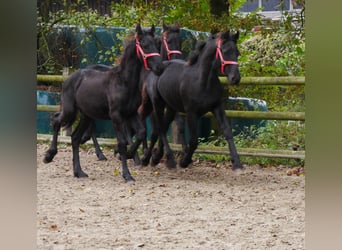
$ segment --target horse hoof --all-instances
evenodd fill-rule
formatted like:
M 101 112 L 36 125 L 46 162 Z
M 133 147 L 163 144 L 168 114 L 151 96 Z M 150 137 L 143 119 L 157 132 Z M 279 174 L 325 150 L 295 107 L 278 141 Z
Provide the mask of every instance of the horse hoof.
M 142 166 L 148 166 L 149 162 L 149 159 L 143 157 L 141 160 Z
M 128 182 L 133 182 L 136 180 L 130 175 L 128 176 L 123 176 L 125 180 L 126 184 Z
M 192 160 L 188 161 L 187 161 L 183 159 L 179 162 L 180 167 L 185 168 L 187 168 L 192 162 Z
M 161 162 L 159 161 L 161 160 L 157 159 L 152 158 L 151 162 L 151 166 L 155 166 L 159 164 Z
M 167 167 L 169 169 L 176 169 L 176 163 L 169 164 L 168 162 Z
M 151 154 L 149 152 L 145 152 L 142 158 L 141 159 L 142 165 L 144 166 L 148 166 L 149 163 L 151 158 Z
M 45 162 L 46 164 L 51 162 L 52 160 L 52 158 L 51 157 L 45 156 L 43 160 L 44 164 Z
M 88 177 L 88 175 L 84 172 L 82 171 L 78 173 L 74 173 L 74 177 L 81 178 Z
M 98 158 L 99 161 L 107 161 L 107 158 L 103 155 L 99 155 Z
M 173 159 L 172 160 L 168 160 L 166 164 L 167 168 L 170 169 L 175 169 L 177 164 Z
M 56 151 L 52 151 L 48 150 L 45 155 L 44 159 L 43 160 L 44 163 L 50 163 L 53 159 L 57 152 Z
M 241 163 L 240 162 L 238 163 L 234 163 L 233 161 L 232 170 L 236 171 L 243 170 L 244 169 Z

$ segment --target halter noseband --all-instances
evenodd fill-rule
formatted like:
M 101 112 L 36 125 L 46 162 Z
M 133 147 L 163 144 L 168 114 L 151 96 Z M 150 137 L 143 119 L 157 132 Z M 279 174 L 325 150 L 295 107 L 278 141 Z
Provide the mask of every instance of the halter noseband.
M 222 40 L 223 39 L 219 38 L 216 44 L 217 48 L 216 49 L 216 60 L 219 56 L 221 64 L 221 73 L 224 74 L 224 69 L 225 65 L 238 65 L 238 62 L 234 61 L 228 61 L 224 60 L 222 53 L 221 47 L 222 41 Z
M 167 56 L 168 60 L 171 60 L 171 55 L 174 54 L 178 54 L 182 55 L 182 52 L 178 50 L 170 50 L 168 46 L 166 37 L 167 36 L 163 35 L 163 43 L 167 53 Z
M 136 52 L 139 59 L 140 59 L 140 55 L 142 56 L 145 69 L 148 70 L 150 70 L 149 66 L 148 68 L 148 64 L 147 60 L 149 57 L 156 56 L 160 56 L 160 54 L 158 53 L 151 53 L 145 54 L 145 53 L 142 48 L 139 41 L 138 37 L 136 37 Z

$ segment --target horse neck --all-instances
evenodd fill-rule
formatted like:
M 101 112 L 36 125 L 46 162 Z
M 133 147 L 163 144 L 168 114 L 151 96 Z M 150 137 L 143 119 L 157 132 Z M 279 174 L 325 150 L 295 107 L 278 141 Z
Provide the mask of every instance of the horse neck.
M 164 46 L 163 41 L 161 41 L 160 49 L 160 53 L 162 61 L 164 61 L 168 60 L 167 53 L 167 52 Z
M 218 77 L 216 71 L 214 67 L 215 62 L 214 64 L 213 58 L 215 57 L 215 51 L 213 48 L 209 47 L 199 56 L 198 60 L 195 64 L 194 66 L 197 67 L 197 72 L 199 72 L 200 86 L 204 89 L 209 89 L 213 86 L 211 85 L 215 83 L 218 81 Z
M 168 60 L 167 55 L 167 53 L 164 47 L 164 45 L 161 45 L 160 52 L 161 57 L 162 61 L 164 61 Z
M 124 56 L 120 64 L 121 70 L 121 75 L 122 79 L 125 83 L 133 88 L 139 86 L 140 72 L 142 68 L 142 65 L 140 61 L 137 57 L 135 49 L 128 50 L 128 47 L 126 52 L 131 51 L 128 53 L 124 53 Z

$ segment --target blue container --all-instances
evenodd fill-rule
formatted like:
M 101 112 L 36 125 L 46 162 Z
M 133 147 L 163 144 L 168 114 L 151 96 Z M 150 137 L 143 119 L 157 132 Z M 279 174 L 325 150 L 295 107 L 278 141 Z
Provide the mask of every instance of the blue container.
M 229 97 L 228 102 L 228 106 L 229 110 L 233 110 L 254 111 L 268 111 L 266 101 L 262 100 L 255 99 L 251 98 L 241 97 L 232 98 L 234 97 Z M 249 135 L 250 129 L 252 126 L 256 128 L 258 128 L 265 127 L 267 122 L 266 120 L 254 119 L 234 118 L 230 118 L 230 123 L 232 127 L 234 136 L 243 132 Z
M 53 129 L 51 123 L 51 119 L 54 112 L 44 112 L 38 111 L 36 116 L 37 122 L 37 133 L 46 134 L 52 134 Z M 43 91 L 37 90 L 37 105 L 56 105 L 60 104 L 60 93 L 56 92 Z

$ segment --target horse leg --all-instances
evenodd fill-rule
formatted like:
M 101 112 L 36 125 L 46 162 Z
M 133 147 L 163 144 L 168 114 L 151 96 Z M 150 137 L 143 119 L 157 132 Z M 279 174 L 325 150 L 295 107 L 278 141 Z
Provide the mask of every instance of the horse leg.
M 225 114 L 224 110 L 223 105 L 221 105 L 212 111 L 222 131 L 224 136 L 228 143 L 230 152 L 232 158 L 233 170 L 239 169 L 243 168 L 233 140 L 233 136 L 231 127 Z
M 120 155 L 120 157 L 122 164 L 122 175 L 126 182 L 131 181 L 135 181 L 130 172 L 127 165 L 127 132 L 125 125 L 121 123 L 115 123 L 113 122 L 117 135 L 118 144 L 117 145 L 117 150 Z
M 152 155 L 151 164 L 152 166 L 156 166 L 158 163 L 159 165 L 159 163 L 162 158 L 164 154 L 164 145 L 162 141 L 163 140 L 159 140 L 158 142 L 158 146 L 156 150 L 154 152 L 152 148 L 152 152 L 153 151 Z M 157 135 L 157 139 L 158 141 L 158 137 Z
M 53 131 L 53 136 L 51 144 L 49 148 L 46 152 L 43 161 L 44 163 L 48 163 L 52 161 L 54 157 L 57 153 L 57 144 L 58 136 L 61 126 L 63 119 L 63 112 L 57 112 L 53 115 L 52 119 Z
M 127 140 L 129 144 L 129 145 L 133 145 L 133 141 L 132 138 L 133 132 L 134 134 L 133 128 L 127 128 Z M 134 154 L 133 158 L 134 162 L 135 167 L 136 166 L 140 166 L 141 164 L 141 160 L 139 156 L 137 150 Z
M 88 177 L 88 176 L 82 169 L 80 164 L 79 153 L 79 145 L 80 147 L 82 137 L 84 133 L 89 126 L 91 122 L 90 118 L 86 117 L 85 115 L 81 114 L 79 123 L 76 129 L 72 134 L 71 136 L 71 140 L 73 155 L 73 169 L 74 177 L 80 178 L 81 177 Z
M 95 152 L 97 156 L 98 160 L 103 161 L 107 160 L 107 159 L 103 153 L 98 143 L 96 136 L 95 129 L 92 133 L 91 137 L 95 148 Z
M 137 150 L 142 142 L 146 137 L 146 132 L 145 127 L 142 121 L 137 113 L 135 114 L 137 115 L 133 115 L 130 121 L 129 128 L 136 132 L 136 136 L 135 134 L 136 139 L 134 143 L 133 141 L 130 145 L 130 149 L 127 153 L 127 157 L 129 158 L 133 158 L 136 153 L 137 155 Z M 131 135 L 130 137 L 130 141 L 131 139 Z
M 134 132 L 132 128 L 130 130 L 129 128 L 125 126 L 124 133 L 127 141 L 129 145 L 131 145 L 133 144 L 132 135 Z M 129 155 L 127 155 L 127 159 L 133 158 L 135 166 L 137 166 L 141 165 L 141 161 L 139 156 L 137 152 L 138 151 L 136 151 L 133 156 Z M 116 157 L 118 153 L 119 155 L 118 145 L 115 145 L 114 150 L 114 156 Z M 121 157 L 120 154 L 118 158 L 121 160 Z
M 82 136 L 81 140 L 81 144 L 83 144 L 91 138 L 92 138 L 93 143 L 95 148 L 95 152 L 99 160 L 107 160 L 107 159 L 104 155 L 100 147 L 96 137 L 96 128 L 95 121 L 93 120 L 90 125 Z
M 164 145 L 166 151 L 167 161 L 167 167 L 170 168 L 175 168 L 176 166 L 176 162 L 175 162 L 173 153 L 168 143 L 166 135 L 169 125 L 173 119 L 175 114 L 176 113 L 169 109 L 166 110 L 165 119 L 164 116 L 164 108 L 159 108 L 153 107 L 156 112 L 156 123 L 160 125 L 158 125 L 159 129 L 159 140 L 162 140 L 159 144 L 163 149 L 162 145 Z
M 151 122 L 152 130 L 150 140 L 150 145 L 151 146 L 147 147 L 147 141 L 146 143 L 146 147 L 143 152 L 144 152 L 144 154 L 141 160 L 142 160 L 142 164 L 143 166 L 147 166 L 149 163 L 150 159 L 152 155 L 152 151 L 154 146 L 158 139 L 158 133 L 156 129 L 157 127 L 154 114 L 152 114 L 151 117 Z M 146 123 L 145 124 L 146 126 Z
M 177 125 L 177 128 L 179 136 L 179 138 L 178 136 L 179 142 L 182 146 L 182 151 L 181 156 L 183 157 L 188 151 L 188 149 L 185 138 L 185 121 L 184 117 L 182 117 L 178 112 L 175 117 L 175 121 Z
M 194 152 L 197 148 L 198 144 L 197 125 L 199 117 L 194 113 L 192 113 L 188 112 L 186 118 L 187 116 L 187 120 L 189 128 L 190 134 L 189 143 L 189 147 L 187 151 L 182 156 L 180 160 L 180 166 L 184 168 L 188 167 L 189 165 L 192 161 L 192 156 Z
M 161 127 L 158 125 L 156 119 L 158 119 L 154 116 L 153 120 L 154 128 L 151 137 L 150 154 L 150 158 L 152 155 L 151 164 L 153 166 L 157 165 L 164 154 L 164 146 L 161 139 L 158 142 L 158 147 L 155 152 L 154 150 L 154 146 L 157 141 L 159 137 L 159 132 L 157 132 L 161 130 Z
M 144 83 L 142 90 L 142 101 L 138 109 L 138 113 L 145 129 L 146 132 L 147 130 L 146 118 L 152 113 L 153 109 L 151 101 L 148 95 L 146 87 L 146 83 Z M 147 139 L 146 135 L 142 142 L 143 150 L 143 154 L 144 154 L 141 160 L 143 166 L 147 166 L 149 162 L 151 155 L 152 150 L 148 149 Z M 153 115 L 151 115 L 152 131 L 151 137 L 151 141 L 153 140 L 154 142 L 152 147 L 152 149 L 157 138 L 155 140 L 155 137 L 159 136 L 155 134 L 153 128 Z
M 162 126 L 163 130 L 162 132 L 165 136 L 172 121 L 174 120 L 175 116 L 176 113 L 172 110 L 168 108 L 167 109 L 164 118 L 163 124 Z M 158 164 L 163 156 L 164 153 L 163 148 L 164 150 L 164 145 L 162 140 L 159 140 L 159 143 L 158 150 L 153 154 L 152 161 L 154 164 Z M 167 166 L 170 168 L 174 168 L 176 167 L 176 163 L 174 159 L 173 153 L 170 147 L 167 144 L 166 149 Z

